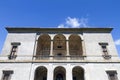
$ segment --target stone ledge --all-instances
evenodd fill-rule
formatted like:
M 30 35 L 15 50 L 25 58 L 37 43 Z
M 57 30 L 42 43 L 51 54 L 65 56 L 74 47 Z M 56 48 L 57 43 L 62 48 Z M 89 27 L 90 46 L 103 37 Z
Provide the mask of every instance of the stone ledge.
M 68 60 L 64 61 L 66 60 L 53 60 L 55 61 L 51 60 L 47 61 L 49 60 L 0 60 L 0 63 L 120 63 L 120 60 L 100 60 L 102 61 L 98 60 L 78 60 L 80 61 L 76 60 L 78 61 L 74 60 L 72 60 L 66 61 Z

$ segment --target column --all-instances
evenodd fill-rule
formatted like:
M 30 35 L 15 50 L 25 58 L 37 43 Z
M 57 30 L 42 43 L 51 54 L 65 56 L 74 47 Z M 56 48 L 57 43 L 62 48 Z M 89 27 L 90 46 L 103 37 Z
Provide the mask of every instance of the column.
M 51 41 L 50 50 L 50 60 L 54 59 L 53 58 L 53 37 L 55 36 L 49 36 L 51 37 Z
M 50 51 L 50 56 L 53 56 L 53 40 L 51 40 L 51 44 Z
M 52 61 L 53 57 L 53 40 L 51 40 L 51 44 L 50 51 L 50 58 Z
M 38 43 L 38 38 L 40 38 L 36 35 L 38 34 L 36 34 L 34 45 L 34 51 L 32 57 L 33 55 L 33 59 L 31 60 L 35 60 L 37 57 L 37 53 L 36 55 L 37 51 Z M 35 57 L 34 58 L 34 56 L 35 56 Z
M 67 56 L 71 55 L 69 53 L 69 42 L 70 41 L 66 40 L 66 44 L 67 52 Z
M 70 64 L 68 64 L 66 68 L 66 80 L 72 80 L 72 76 L 73 78 L 72 73 L 72 69 Z
M 66 51 L 68 58 L 67 56 L 68 61 L 70 59 L 69 55 L 70 57 L 69 50 L 69 40 L 67 35 L 66 40 Z
M 53 64 L 49 64 L 48 67 L 47 76 L 47 80 L 53 80 L 53 76 L 54 72 L 52 65 Z
M 83 55 L 85 55 L 85 45 L 83 39 L 82 41 L 82 45 Z
M 85 59 L 84 55 L 85 56 L 86 56 L 85 49 L 85 45 L 83 39 L 81 43 L 82 43 L 82 45 L 83 55 L 83 59 Z

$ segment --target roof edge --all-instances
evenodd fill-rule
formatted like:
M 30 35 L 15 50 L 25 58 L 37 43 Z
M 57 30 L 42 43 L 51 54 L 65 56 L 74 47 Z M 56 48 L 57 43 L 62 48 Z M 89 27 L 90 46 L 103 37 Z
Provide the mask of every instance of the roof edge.
M 6 30 L 9 32 L 22 32 L 20 33 L 25 32 L 34 32 L 32 33 L 39 32 L 52 32 L 50 31 L 59 32 L 105 32 L 109 33 L 114 29 L 112 28 L 38 28 L 30 27 L 32 28 L 24 27 L 6 27 Z

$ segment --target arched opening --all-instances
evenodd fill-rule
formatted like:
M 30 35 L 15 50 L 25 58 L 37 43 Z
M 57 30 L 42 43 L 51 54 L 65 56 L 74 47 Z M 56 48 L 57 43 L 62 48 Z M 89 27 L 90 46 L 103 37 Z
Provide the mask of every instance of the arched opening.
M 69 39 L 69 52 L 71 56 L 82 56 L 83 54 L 82 45 L 82 41 L 80 37 L 81 36 L 79 36 L 75 34 L 74 34 L 70 36 Z
M 42 58 L 47 58 L 50 54 L 50 50 L 51 40 L 50 36 L 46 34 L 41 35 L 38 39 L 37 49 L 36 53 L 37 59 L 41 58 L 44 59 Z
M 84 69 L 80 67 L 74 67 L 72 71 L 73 79 L 74 80 L 84 80 Z
M 60 34 L 59 34 L 55 36 L 53 40 L 53 55 L 57 57 L 58 58 L 62 56 L 66 56 L 66 39 L 64 35 Z
M 65 73 L 66 75 L 66 70 L 62 67 L 56 67 L 54 71 L 54 80 L 66 80 L 66 76 Z
M 47 69 L 45 67 L 41 66 L 42 67 L 38 67 L 35 72 L 35 75 L 34 80 L 47 80 Z

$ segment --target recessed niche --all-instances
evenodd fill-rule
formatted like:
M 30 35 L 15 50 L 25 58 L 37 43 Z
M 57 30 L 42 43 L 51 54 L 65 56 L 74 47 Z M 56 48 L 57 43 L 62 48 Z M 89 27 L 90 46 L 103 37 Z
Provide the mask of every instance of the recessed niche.
M 62 48 L 62 46 L 57 46 L 57 48 Z
M 58 53 L 57 56 L 62 56 L 62 53 Z

